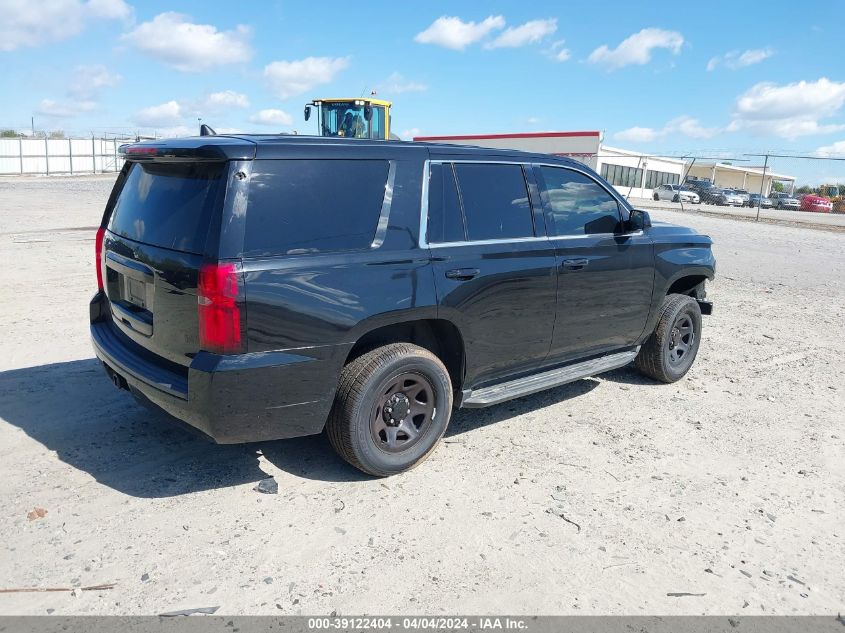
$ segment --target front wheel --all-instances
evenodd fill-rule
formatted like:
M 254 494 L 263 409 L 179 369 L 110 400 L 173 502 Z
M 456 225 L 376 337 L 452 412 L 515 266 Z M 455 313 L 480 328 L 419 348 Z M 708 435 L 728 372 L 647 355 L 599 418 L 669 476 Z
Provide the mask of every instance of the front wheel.
M 670 384 L 680 379 L 688 372 L 694 361 L 700 344 L 702 321 L 700 308 L 696 300 L 686 295 L 670 294 L 665 298 L 655 330 L 641 348 L 635 360 L 636 367 L 644 374 L 656 380 Z
M 659 201 L 660 199 L 659 194 L 657 193 L 653 193 L 653 198 L 655 201 Z
M 364 354 L 346 365 L 342 372 L 339 386 L 326 428 L 330 442 L 339 455 L 352 465 L 369 475 L 388 476 L 409 470 L 424 460 L 435 448 L 447 428 L 452 408 L 452 387 L 448 371 L 438 357 L 426 349 L 408 343 L 398 343 L 384 346 Z

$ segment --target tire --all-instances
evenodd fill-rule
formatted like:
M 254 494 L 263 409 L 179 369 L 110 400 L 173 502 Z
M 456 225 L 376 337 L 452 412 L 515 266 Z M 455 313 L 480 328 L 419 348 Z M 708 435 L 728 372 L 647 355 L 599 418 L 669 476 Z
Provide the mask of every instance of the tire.
M 654 331 L 641 348 L 635 360 L 635 365 L 640 372 L 656 380 L 666 383 L 679 381 L 689 370 L 695 360 L 701 339 L 702 321 L 700 307 L 694 298 L 685 295 L 671 294 L 664 299 L 659 318 Z M 683 334 L 683 327 L 692 327 L 688 334 Z
M 678 195 L 674 195 L 671 201 L 676 203 L 680 201 L 679 197 Z
M 448 371 L 439 358 L 426 349 L 407 343 L 396 343 L 377 348 L 355 359 L 344 367 L 335 399 L 326 427 L 328 438 L 338 454 L 353 466 L 368 474 L 383 477 L 407 471 L 419 464 L 434 450 L 447 428 L 452 409 L 453 391 Z
M 657 193 L 653 193 L 653 198 L 655 201 L 659 201 L 660 199 L 658 194 Z

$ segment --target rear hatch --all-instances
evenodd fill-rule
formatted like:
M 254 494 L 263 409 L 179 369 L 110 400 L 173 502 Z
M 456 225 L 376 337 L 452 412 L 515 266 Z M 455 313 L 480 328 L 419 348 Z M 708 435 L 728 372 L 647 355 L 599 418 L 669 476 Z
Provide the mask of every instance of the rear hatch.
M 199 272 L 203 262 L 214 258 L 210 244 L 219 229 L 226 190 L 228 163 L 222 160 L 203 162 L 134 162 L 130 164 L 106 225 L 102 258 L 104 290 L 108 297 L 113 324 L 127 337 L 150 352 L 186 367 L 199 349 L 198 299 L 197 294 Z

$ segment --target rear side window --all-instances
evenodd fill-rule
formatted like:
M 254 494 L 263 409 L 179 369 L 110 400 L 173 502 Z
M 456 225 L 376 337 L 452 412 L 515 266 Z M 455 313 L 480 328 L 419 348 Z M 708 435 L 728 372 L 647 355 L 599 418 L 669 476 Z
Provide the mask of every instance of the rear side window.
M 255 162 L 249 188 L 244 243 L 244 256 L 271 256 L 368 249 L 373 243 L 384 198 L 389 166 L 386 160 L 260 160 Z
M 486 164 L 456 163 L 455 169 L 465 216 L 468 240 L 503 239 L 525 237 L 534 236 L 533 223 L 527 188 L 521 166 L 510 164 Z
M 552 221 L 551 228 L 554 235 L 565 236 L 604 233 L 612 233 L 618 230 L 620 220 L 619 205 L 614 197 L 596 181 L 579 172 L 564 168 L 540 167 L 548 199 L 549 215 Z
M 110 231 L 127 238 L 155 246 L 186 252 L 201 254 L 204 249 L 210 221 L 216 210 L 223 205 L 225 163 L 135 163 L 131 167 L 113 210 L 108 227 Z
M 431 243 L 466 241 L 465 230 L 452 164 L 435 164 L 431 165 L 429 193 L 428 240 Z

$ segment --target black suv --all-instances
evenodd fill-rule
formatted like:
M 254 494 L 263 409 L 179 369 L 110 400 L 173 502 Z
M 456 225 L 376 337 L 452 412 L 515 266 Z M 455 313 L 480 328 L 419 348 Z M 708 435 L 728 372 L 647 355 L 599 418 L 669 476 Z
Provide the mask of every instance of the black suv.
M 691 367 L 701 339 L 701 314 L 711 312 L 703 287 L 715 274 L 710 239 L 687 228 L 651 223 L 647 213 L 632 209 L 607 182 L 582 163 L 549 155 L 448 145 L 288 136 L 241 136 L 191 138 L 124 146 L 125 163 L 108 202 L 95 244 L 99 291 L 89 306 L 94 350 L 114 384 L 163 409 L 222 444 L 326 433 L 343 458 L 367 473 L 384 476 L 407 470 L 425 458 L 444 435 L 453 407 L 484 407 L 632 363 L 649 376 L 666 383 L 680 379 Z
M 705 204 L 718 205 L 722 205 L 723 194 L 722 189 L 718 188 L 711 182 L 706 180 L 690 179 L 685 184 L 699 194 L 700 202 Z

